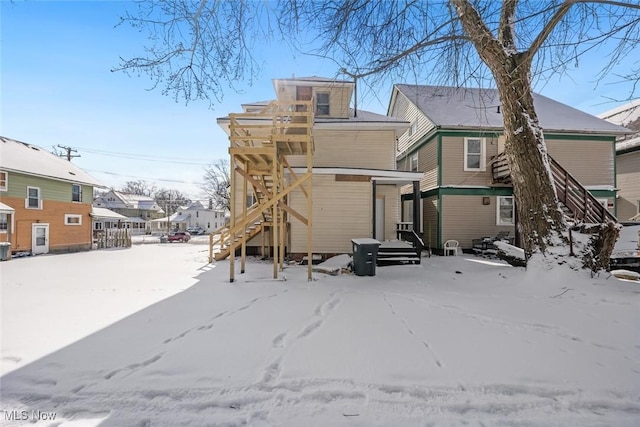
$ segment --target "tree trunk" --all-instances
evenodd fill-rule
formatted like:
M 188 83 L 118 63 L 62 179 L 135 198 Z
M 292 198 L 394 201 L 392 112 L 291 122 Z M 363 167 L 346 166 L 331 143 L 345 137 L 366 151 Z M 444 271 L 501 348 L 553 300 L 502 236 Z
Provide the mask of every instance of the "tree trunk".
M 526 254 L 531 255 L 538 248 L 544 253 L 553 235 L 564 230 L 565 226 L 562 213 L 558 204 L 543 134 L 539 124 L 533 101 L 530 73 L 532 52 L 517 53 L 513 24 L 517 0 L 504 0 L 497 39 L 482 20 L 469 0 L 450 0 L 455 7 L 463 27 L 484 63 L 490 68 L 499 92 L 503 117 L 505 144 L 505 152 L 510 168 L 521 236 L 521 242 Z
M 550 242 L 550 236 L 559 235 L 565 228 L 562 212 L 559 207 L 551 173 L 543 132 L 539 125 L 533 102 L 532 91 L 529 79 L 517 66 L 517 57 L 513 57 L 511 67 L 504 67 L 494 74 L 501 100 L 504 126 L 505 146 L 505 154 L 509 163 L 519 220 L 518 224 L 522 239 L 521 243 L 526 253 L 531 254 L 538 247 L 543 253 Z

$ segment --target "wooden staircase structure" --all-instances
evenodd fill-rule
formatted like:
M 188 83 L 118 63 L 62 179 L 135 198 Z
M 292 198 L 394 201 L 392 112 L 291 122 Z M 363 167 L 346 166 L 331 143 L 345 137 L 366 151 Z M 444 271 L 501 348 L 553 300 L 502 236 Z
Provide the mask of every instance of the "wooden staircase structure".
M 576 179 L 567 171 L 554 159 L 550 156 L 548 156 L 554 184 L 558 199 L 571 214 L 575 220 L 581 221 L 585 223 L 605 223 L 609 221 L 618 222 L 615 216 L 604 206 Z M 511 175 L 508 163 L 505 155 L 502 153 L 492 159 L 493 183 L 511 184 Z
M 312 260 L 312 172 L 314 147 L 312 131 L 313 125 L 313 100 L 300 101 L 272 101 L 260 111 L 229 114 L 230 166 L 230 201 L 231 209 L 230 222 L 210 235 L 209 261 L 230 258 L 230 281 L 234 282 L 236 250 L 240 249 L 241 273 L 245 271 L 247 242 L 263 231 L 263 248 L 266 234 L 270 236 L 269 246 L 273 254 L 273 277 L 278 278 L 278 270 L 283 270 L 285 243 L 288 238 L 288 219 L 292 217 L 302 222 L 307 228 L 307 259 Z M 306 200 L 306 217 L 288 205 L 288 197 L 294 189 L 300 189 Z M 289 155 L 306 156 L 306 172 L 297 175 L 286 160 Z M 308 262 L 308 280 L 312 280 L 312 263 Z M 252 196 L 256 203 L 247 207 L 247 197 Z

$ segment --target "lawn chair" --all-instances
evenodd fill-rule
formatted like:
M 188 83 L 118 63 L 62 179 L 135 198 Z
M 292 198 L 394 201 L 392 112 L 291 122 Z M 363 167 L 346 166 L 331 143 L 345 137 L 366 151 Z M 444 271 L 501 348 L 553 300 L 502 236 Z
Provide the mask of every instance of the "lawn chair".
M 444 244 L 444 256 L 446 256 L 450 254 L 454 256 L 458 255 L 459 242 L 455 240 L 447 240 Z

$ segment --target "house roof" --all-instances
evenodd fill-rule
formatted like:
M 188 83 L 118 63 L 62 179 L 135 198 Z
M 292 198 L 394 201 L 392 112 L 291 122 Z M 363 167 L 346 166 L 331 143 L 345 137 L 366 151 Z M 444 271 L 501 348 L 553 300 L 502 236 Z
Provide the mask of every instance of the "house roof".
M 290 78 L 282 78 L 274 79 L 274 81 L 301 81 L 308 82 L 331 83 L 339 83 L 337 84 L 349 83 L 353 84 L 354 82 L 350 80 L 341 80 L 333 78 L 324 77 L 318 76 L 296 77 L 295 76 Z
M 437 126 L 444 128 L 476 129 L 481 128 L 501 129 L 503 125 L 503 117 L 499 110 L 500 102 L 497 89 L 464 88 L 434 86 L 396 84 L 395 88 L 414 104 Z M 551 131 L 621 135 L 631 133 L 627 129 L 566 105 L 544 96 L 533 93 L 534 103 L 541 127 L 546 131 Z
M 92 207 L 91 217 L 98 219 L 108 219 L 123 220 L 127 220 L 127 217 L 111 210 L 106 208 L 96 207 Z
M 404 131 L 410 124 L 409 122 L 396 117 L 389 116 L 358 109 L 354 116 L 354 109 L 350 109 L 350 118 L 344 118 L 316 117 L 314 121 L 314 128 L 328 130 L 338 128 L 344 130 L 352 129 L 355 130 L 362 130 L 373 129 L 373 130 L 394 128 L 398 131 Z M 229 133 L 229 116 L 217 118 L 218 124 L 224 129 L 227 134 Z M 272 119 L 251 118 L 253 119 L 239 119 L 242 123 L 246 122 L 259 123 L 257 122 L 271 123 Z
M 640 150 L 640 99 L 635 99 L 626 104 L 605 112 L 597 116 L 617 125 L 626 126 L 636 130 L 635 134 L 616 141 L 616 151 L 621 154 L 624 153 Z
M 121 208 L 123 207 L 133 209 L 151 210 L 161 212 L 161 208 L 154 199 L 148 196 L 129 194 L 114 190 L 110 190 L 108 193 L 94 200 L 94 205 L 101 206 L 107 206 L 113 208 Z M 114 195 L 118 200 L 110 201 L 108 195 Z
M 75 183 L 103 187 L 98 181 L 83 170 L 71 162 L 59 157 L 43 148 L 5 137 L 0 136 L 0 169 L 35 176 Z
M 14 208 L 5 204 L 1 202 L 0 203 L 0 213 L 7 214 L 11 214 L 15 212 Z

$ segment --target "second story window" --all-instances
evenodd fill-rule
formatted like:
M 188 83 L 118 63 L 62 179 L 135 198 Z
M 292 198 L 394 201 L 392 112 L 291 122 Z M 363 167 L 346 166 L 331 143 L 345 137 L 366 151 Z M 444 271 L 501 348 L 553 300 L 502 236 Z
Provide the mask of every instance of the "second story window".
M 27 197 L 25 201 L 25 208 L 32 209 L 42 209 L 41 200 L 40 188 L 34 187 L 27 187 Z
M 73 184 L 72 187 L 72 201 L 75 202 L 82 202 L 82 186 L 78 184 Z
M 414 153 L 416 154 L 412 155 L 411 162 L 411 171 L 418 171 L 418 153 Z
M 464 138 L 464 171 L 485 171 L 485 138 Z
M 5 171 L 0 171 L 0 191 L 7 191 L 8 187 L 8 173 Z
M 316 93 L 316 115 L 330 115 L 329 100 L 329 93 Z
M 413 136 L 413 135 L 417 134 L 417 121 L 415 121 L 411 123 L 409 130 L 409 136 Z

